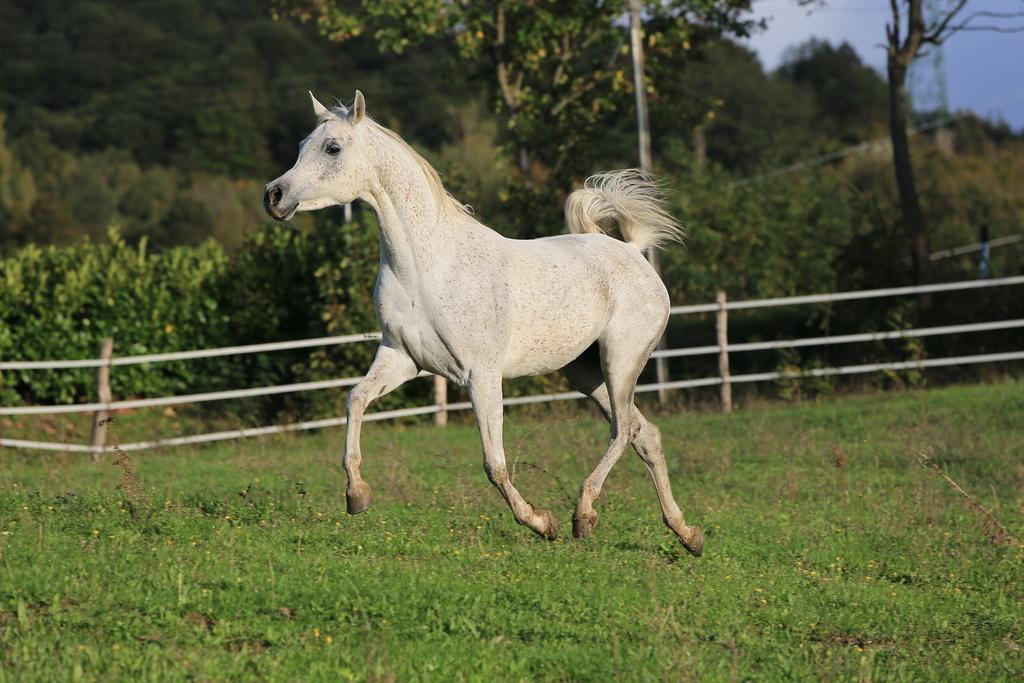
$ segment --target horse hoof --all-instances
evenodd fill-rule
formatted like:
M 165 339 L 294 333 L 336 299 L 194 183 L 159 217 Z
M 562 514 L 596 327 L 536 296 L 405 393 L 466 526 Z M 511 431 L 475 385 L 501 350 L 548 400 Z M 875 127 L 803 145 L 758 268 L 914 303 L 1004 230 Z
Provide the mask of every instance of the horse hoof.
M 558 525 L 557 520 L 552 512 L 548 510 L 536 510 L 536 514 L 542 518 L 543 522 L 543 528 L 534 530 L 547 540 L 552 541 L 557 539 L 558 535 Z
M 591 534 L 598 524 L 598 515 L 594 512 L 580 516 L 574 513 L 573 520 L 573 536 L 578 539 L 583 539 L 587 537 Z
M 704 545 L 704 539 L 703 534 L 699 528 L 700 527 L 692 526 L 686 528 L 685 534 L 679 536 L 684 547 L 689 553 L 695 557 L 701 557 Z
M 372 496 L 370 487 L 363 482 L 359 487 L 348 491 L 346 495 L 347 511 L 349 515 L 356 515 L 366 511 L 370 506 L 372 502 Z

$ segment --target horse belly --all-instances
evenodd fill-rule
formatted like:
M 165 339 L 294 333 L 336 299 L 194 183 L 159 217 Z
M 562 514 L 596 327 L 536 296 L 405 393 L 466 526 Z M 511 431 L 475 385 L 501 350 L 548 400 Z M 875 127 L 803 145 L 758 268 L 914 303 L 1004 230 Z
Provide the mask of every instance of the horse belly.
M 521 302 L 510 331 L 510 337 L 503 367 L 503 377 L 510 378 L 548 373 L 563 367 L 576 358 L 595 342 L 607 322 L 608 308 L 606 299 L 590 288 L 572 288 L 577 291 L 535 292 L 535 296 Z

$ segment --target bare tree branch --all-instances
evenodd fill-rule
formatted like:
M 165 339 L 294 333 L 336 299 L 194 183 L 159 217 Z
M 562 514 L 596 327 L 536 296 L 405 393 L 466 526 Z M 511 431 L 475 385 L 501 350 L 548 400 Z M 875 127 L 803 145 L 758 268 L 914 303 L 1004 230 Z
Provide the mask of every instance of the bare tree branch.
M 939 23 L 930 33 L 926 33 L 922 38 L 924 42 L 928 42 L 938 44 L 936 41 L 940 40 L 944 31 L 957 14 L 965 7 L 967 0 L 960 0 L 957 4 Z M 920 12 L 921 3 L 917 1 L 916 4 Z
M 1024 32 L 1024 25 L 1020 26 L 1008 27 L 981 25 L 975 26 L 958 25 L 948 29 L 946 34 L 934 43 L 940 45 L 950 37 L 960 32 L 983 32 L 1006 33 L 1017 33 Z
M 593 81 L 586 86 L 574 92 L 571 92 L 566 95 L 552 108 L 551 113 L 556 116 L 566 107 L 596 87 L 597 81 Z M 613 69 L 618 59 L 620 52 L 618 45 L 612 51 L 604 71 L 609 71 Z
M 1021 17 L 1024 17 L 1024 11 L 1018 12 L 1002 12 L 978 11 L 969 15 L 965 18 L 963 23 L 965 24 L 976 18 L 992 18 L 1009 19 Z
M 497 77 L 502 96 L 509 109 L 514 111 L 518 104 L 518 87 L 514 94 L 508 82 L 507 66 L 505 60 L 504 49 L 506 44 L 505 39 L 505 18 L 504 7 L 499 5 L 496 18 L 496 39 L 494 48 L 495 53 Z

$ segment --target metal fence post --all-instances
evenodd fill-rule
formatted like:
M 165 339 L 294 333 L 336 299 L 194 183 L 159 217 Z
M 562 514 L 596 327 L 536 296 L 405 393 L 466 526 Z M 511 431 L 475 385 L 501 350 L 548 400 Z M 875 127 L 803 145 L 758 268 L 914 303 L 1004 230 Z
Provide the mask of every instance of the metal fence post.
M 445 426 L 447 423 L 447 382 L 445 378 L 436 374 L 433 379 L 434 383 L 434 401 L 435 405 L 439 406 L 440 410 L 434 414 L 434 424 L 437 426 Z
M 107 337 L 102 340 L 100 347 L 100 360 L 105 362 L 97 368 L 97 399 L 99 403 L 108 404 L 113 400 L 110 387 L 110 361 L 112 357 L 113 345 L 113 338 Z M 102 409 L 95 412 L 92 436 L 92 448 L 93 460 L 99 462 L 105 450 L 107 429 L 105 420 L 109 417 L 107 410 Z
M 719 348 L 719 370 L 721 381 L 720 394 L 723 412 L 732 413 L 732 400 L 729 367 L 727 329 L 726 293 L 720 289 L 716 294 L 716 302 L 718 306 L 716 325 L 717 341 Z

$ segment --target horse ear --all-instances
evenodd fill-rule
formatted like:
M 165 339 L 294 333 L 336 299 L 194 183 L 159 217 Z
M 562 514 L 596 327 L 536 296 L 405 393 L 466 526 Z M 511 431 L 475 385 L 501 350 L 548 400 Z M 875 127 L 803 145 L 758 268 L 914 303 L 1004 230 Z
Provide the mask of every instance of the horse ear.
M 362 119 L 365 113 L 365 102 L 363 94 L 358 90 L 356 90 L 354 103 L 349 113 L 349 119 L 354 124 L 358 124 Z
M 331 115 L 330 110 L 328 109 L 317 100 L 311 91 L 309 93 L 312 101 L 314 112 L 318 120 L 322 118 L 326 115 Z

